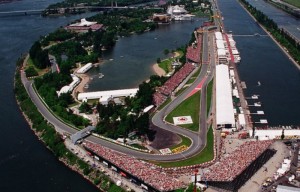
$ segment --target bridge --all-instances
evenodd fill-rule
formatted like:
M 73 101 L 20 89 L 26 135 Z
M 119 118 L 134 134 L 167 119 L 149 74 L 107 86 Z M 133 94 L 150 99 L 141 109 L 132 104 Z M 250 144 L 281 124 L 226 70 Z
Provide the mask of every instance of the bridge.
M 47 9 L 41 9 L 23 10 L 5 11 L 0 12 L 0 17 L 7 16 L 12 16 L 29 15 L 40 14 L 44 12 L 45 11 L 49 11 L 68 10 L 89 10 L 93 11 L 104 10 L 111 10 L 130 9 L 136 9 L 140 7 L 136 6 L 117 6 L 117 3 L 116 6 L 83 6 L 67 7 L 63 8 Z M 159 7 L 150 7 L 148 8 L 143 8 L 146 9 L 163 9 Z

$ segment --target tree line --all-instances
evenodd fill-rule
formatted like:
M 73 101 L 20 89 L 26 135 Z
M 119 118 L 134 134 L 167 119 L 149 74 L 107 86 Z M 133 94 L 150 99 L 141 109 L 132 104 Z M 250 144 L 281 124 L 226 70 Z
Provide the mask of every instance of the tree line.
M 300 45 L 297 39 L 293 38 L 288 32 L 283 29 L 278 27 L 278 26 L 273 20 L 268 17 L 262 12 L 258 10 L 245 0 L 240 0 L 240 1 L 244 6 L 255 18 L 260 24 L 264 26 L 279 43 L 288 50 L 289 54 L 295 59 L 299 66 L 300 58 Z

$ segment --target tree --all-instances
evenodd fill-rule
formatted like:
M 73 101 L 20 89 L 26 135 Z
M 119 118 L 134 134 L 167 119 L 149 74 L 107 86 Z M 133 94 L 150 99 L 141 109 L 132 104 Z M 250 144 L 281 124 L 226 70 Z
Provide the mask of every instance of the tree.
M 161 63 L 161 59 L 159 58 L 157 58 L 157 63 Z
M 170 53 L 169 49 L 164 49 L 164 54 L 167 55 Z

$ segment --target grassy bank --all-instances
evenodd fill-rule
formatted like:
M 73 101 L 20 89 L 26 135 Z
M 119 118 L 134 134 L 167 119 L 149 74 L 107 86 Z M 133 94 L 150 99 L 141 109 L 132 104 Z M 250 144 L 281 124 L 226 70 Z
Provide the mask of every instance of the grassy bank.
M 179 135 L 181 138 L 181 142 L 179 144 L 175 145 L 170 148 L 172 150 L 181 146 L 185 145 L 185 146 L 189 147 L 192 143 L 190 139 L 181 135 Z
M 283 1 L 296 7 L 300 8 L 300 1 L 298 0 L 283 0 Z
M 193 95 L 185 100 L 175 108 L 172 112 L 168 114 L 165 120 L 170 123 L 173 123 L 173 117 L 182 116 L 191 116 L 192 120 L 193 120 L 193 124 L 180 125 L 183 127 L 189 129 L 193 131 L 198 131 L 199 129 L 199 120 L 200 102 L 200 92 L 198 92 Z
M 213 85 L 213 80 L 211 80 L 208 85 L 207 88 L 207 115 L 208 115 L 210 110 L 211 104 L 212 100 L 211 102 L 212 95 Z

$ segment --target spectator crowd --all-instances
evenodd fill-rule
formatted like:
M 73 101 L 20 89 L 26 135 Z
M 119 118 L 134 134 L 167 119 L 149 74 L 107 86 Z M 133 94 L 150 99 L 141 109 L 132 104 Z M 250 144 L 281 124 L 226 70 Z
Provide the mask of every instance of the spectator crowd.
M 195 66 L 194 64 L 190 63 L 186 63 L 184 66 L 171 77 L 165 82 L 163 86 L 159 87 L 157 92 L 153 95 L 154 104 L 157 106 L 161 105 L 166 99 L 174 90 L 177 86 L 178 87 L 181 82 L 194 70 Z
M 196 39 L 198 40 L 190 46 L 187 47 L 186 57 L 188 61 L 195 62 L 195 63 L 199 63 L 200 61 L 201 50 L 202 42 L 202 36 L 200 36 Z
M 240 146 L 230 154 L 221 159 L 220 162 L 218 162 L 211 166 L 208 171 L 206 171 L 203 178 L 207 181 L 220 181 L 227 182 L 232 181 L 239 175 L 255 160 L 272 144 L 272 141 L 268 140 L 269 141 L 252 141 L 246 142 Z
M 174 177 L 172 177 L 166 173 L 159 167 L 153 164 L 139 160 L 135 158 L 122 153 L 119 153 L 110 149 L 103 147 L 103 146 L 88 142 L 84 144 L 85 147 L 104 159 L 105 159 L 121 169 L 138 178 L 148 184 L 154 188 L 158 189 L 160 191 L 169 191 L 184 187 L 184 183 L 178 180 Z

